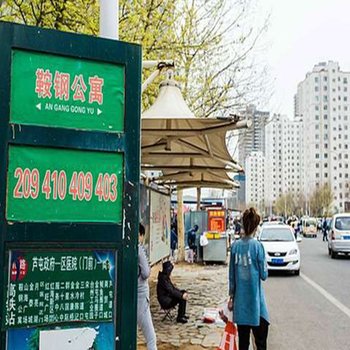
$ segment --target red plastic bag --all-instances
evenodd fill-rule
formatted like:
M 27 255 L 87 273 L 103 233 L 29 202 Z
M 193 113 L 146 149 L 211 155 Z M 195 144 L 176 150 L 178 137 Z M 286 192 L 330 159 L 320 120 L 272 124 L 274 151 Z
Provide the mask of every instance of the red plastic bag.
M 237 343 L 237 334 L 238 336 L 237 327 L 232 322 L 228 321 L 226 325 L 225 330 L 220 343 L 219 347 L 217 347 L 217 350 L 238 350 Z

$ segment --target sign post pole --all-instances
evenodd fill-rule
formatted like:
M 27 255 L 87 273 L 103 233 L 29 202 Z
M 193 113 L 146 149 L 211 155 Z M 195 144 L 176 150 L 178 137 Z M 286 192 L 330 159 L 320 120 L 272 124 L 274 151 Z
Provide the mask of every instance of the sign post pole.
M 0 271 L 6 271 L 0 274 L 0 297 L 2 308 L 0 314 L 1 333 L 0 348 L 8 350 L 58 350 L 73 342 L 76 349 L 96 348 L 105 350 L 136 349 L 137 253 L 140 159 L 140 120 L 141 50 L 139 46 L 115 41 L 24 26 L 2 22 L 0 26 L 1 47 L 0 54 L 0 119 L 3 126 L 0 130 L 0 240 Z
M 100 36 L 106 38 L 118 40 L 119 38 L 119 0 L 100 0 Z

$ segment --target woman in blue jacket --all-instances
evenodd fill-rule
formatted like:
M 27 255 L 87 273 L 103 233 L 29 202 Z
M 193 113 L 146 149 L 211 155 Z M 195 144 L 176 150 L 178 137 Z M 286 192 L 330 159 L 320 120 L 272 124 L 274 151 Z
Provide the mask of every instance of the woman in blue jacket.
M 266 304 L 264 292 L 261 281 L 266 280 L 268 274 L 264 248 L 262 244 L 257 240 L 253 239 L 260 221 L 260 217 L 253 207 L 245 211 L 243 215 L 243 228 L 244 232 L 242 238 L 234 243 L 231 248 L 230 264 L 229 269 L 229 282 L 230 306 L 233 307 L 234 321 L 238 326 L 239 350 L 248 350 L 249 346 L 250 331 L 252 330 L 255 338 L 255 342 L 258 350 L 266 350 L 269 321 L 269 317 Z

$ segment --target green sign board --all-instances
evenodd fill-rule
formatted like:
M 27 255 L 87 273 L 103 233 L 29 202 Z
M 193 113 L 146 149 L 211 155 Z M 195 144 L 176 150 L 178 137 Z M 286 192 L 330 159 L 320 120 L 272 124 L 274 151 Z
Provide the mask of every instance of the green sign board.
M 120 132 L 124 130 L 125 88 L 124 66 L 112 64 L 27 51 L 13 50 L 12 55 L 11 90 L 10 122 L 21 124 L 68 128 L 99 131 Z
M 5 305 L 5 315 L 3 327 L 7 328 L 30 327 L 41 325 L 75 322 L 113 321 L 115 313 L 115 256 L 116 252 L 111 250 L 107 251 L 75 251 L 71 250 L 65 251 L 38 251 L 34 252 L 14 250 L 10 252 L 9 267 L 10 265 Z
M 109 350 L 133 350 L 137 348 L 137 243 L 139 214 L 140 148 L 142 51 L 140 45 L 86 35 L 69 33 L 0 21 L 0 215 L 3 219 L 0 226 L 0 350 L 104 349 Z
M 8 221 L 57 222 L 106 222 L 119 223 L 122 219 L 123 160 L 123 155 L 119 153 L 73 150 L 9 145 L 9 161 L 7 177 L 7 206 L 6 217 Z

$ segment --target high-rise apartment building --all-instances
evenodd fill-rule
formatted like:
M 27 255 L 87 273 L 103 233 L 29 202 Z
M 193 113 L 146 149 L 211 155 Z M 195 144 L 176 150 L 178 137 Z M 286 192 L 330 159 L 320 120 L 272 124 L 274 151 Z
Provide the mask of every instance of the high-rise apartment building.
M 301 118 L 302 149 L 301 158 L 302 182 L 301 186 L 306 196 L 310 196 L 314 189 L 326 183 L 330 183 L 334 197 L 333 211 L 344 211 L 345 203 L 350 200 L 349 179 L 350 145 L 349 139 L 350 119 L 350 72 L 342 72 L 337 62 L 330 61 L 316 64 L 312 71 L 306 74 L 305 79 L 299 84 L 295 100 L 295 117 Z
M 266 207 L 272 209 L 277 198 L 283 194 L 290 193 L 297 195 L 301 192 L 301 182 L 302 170 L 300 161 L 301 153 L 301 123 L 298 119 L 294 120 L 290 120 L 287 116 L 275 114 L 266 126 L 265 131 L 266 144 L 265 147 L 265 202 Z
M 250 105 L 240 113 L 252 121 L 252 126 L 249 128 L 241 131 L 238 138 L 238 150 L 239 154 L 238 156 L 239 162 L 245 169 L 246 177 L 246 181 L 241 182 L 241 187 L 238 191 L 238 201 L 243 207 L 249 203 L 252 204 L 256 203 L 250 201 L 246 196 L 247 192 L 252 193 L 253 189 L 249 189 L 246 187 L 252 185 L 252 182 L 247 182 L 256 174 L 250 173 L 250 170 L 245 167 L 247 158 L 254 152 L 261 152 L 263 157 L 265 153 L 265 125 L 269 117 L 269 112 L 258 111 L 254 105 Z
M 245 161 L 246 183 L 245 191 L 246 189 L 246 204 L 255 206 L 262 214 L 265 209 L 265 157 L 261 151 L 252 151 Z
M 250 128 L 242 130 L 239 135 L 238 142 L 239 160 L 240 164 L 244 165 L 245 160 L 250 153 L 258 151 L 265 153 L 265 125 L 271 113 L 262 111 L 258 111 L 254 105 L 249 105 L 245 110 L 241 112 L 245 118 L 252 120 L 252 124 Z

